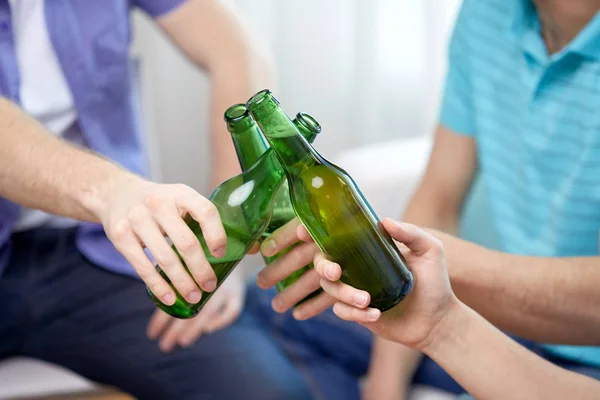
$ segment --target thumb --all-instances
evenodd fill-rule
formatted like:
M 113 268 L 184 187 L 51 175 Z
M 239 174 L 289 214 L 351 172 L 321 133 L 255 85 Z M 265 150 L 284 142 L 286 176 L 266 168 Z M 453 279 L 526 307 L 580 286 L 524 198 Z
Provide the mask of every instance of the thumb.
M 306 242 L 313 242 L 312 238 L 304 226 L 305 225 L 299 224 L 296 230 L 297 235 L 300 240 Z
M 382 222 L 384 227 L 391 237 L 404 245 L 417 254 L 423 254 L 429 251 L 438 249 L 441 245 L 438 239 L 412 224 L 402 223 L 386 217 Z

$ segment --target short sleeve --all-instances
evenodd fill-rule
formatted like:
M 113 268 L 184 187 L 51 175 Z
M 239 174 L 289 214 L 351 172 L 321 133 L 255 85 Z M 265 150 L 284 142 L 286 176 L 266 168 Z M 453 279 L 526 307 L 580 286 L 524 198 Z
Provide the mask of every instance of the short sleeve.
M 474 113 L 472 99 L 472 91 L 470 67 L 470 55 L 468 39 L 469 35 L 467 19 L 472 12 L 473 3 L 479 0 L 464 0 L 462 7 L 457 18 L 450 42 L 448 53 L 448 68 L 441 105 L 440 124 L 454 132 L 472 137 L 475 133 Z
M 156 18 L 168 13 L 187 1 L 188 0 L 133 0 L 133 5 L 138 7 L 152 17 Z

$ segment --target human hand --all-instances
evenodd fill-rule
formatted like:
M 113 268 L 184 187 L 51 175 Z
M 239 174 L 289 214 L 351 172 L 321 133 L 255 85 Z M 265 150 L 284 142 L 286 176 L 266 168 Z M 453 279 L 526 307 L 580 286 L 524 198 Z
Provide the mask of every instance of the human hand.
M 383 226 L 393 238 L 402 244 L 403 253 L 414 275 L 415 285 L 412 291 L 402 302 L 392 309 L 382 314 L 378 309 L 368 308 L 371 296 L 365 291 L 356 289 L 339 281 L 342 271 L 338 264 L 328 261 L 322 253 L 317 254 L 314 261 L 315 269 L 321 277 L 321 285 L 326 292 L 337 300 L 333 311 L 342 319 L 360 323 L 382 338 L 400 343 L 420 350 L 427 346 L 435 335 L 446 314 L 460 303 L 451 288 L 444 260 L 444 250 L 441 242 L 430 234 L 412 225 L 399 223 L 390 219 L 383 219 Z
M 307 243 L 301 243 L 298 234 L 298 228 L 301 227 L 300 221 L 296 218 L 281 227 L 271 234 L 261 245 L 262 254 L 269 257 L 293 246 L 288 252 L 272 263 L 266 266 L 257 276 L 257 286 L 266 289 L 273 286 L 310 263 L 319 249 L 313 242 Z M 320 276 L 311 268 L 304 273 L 297 281 L 275 296 L 272 302 L 272 307 L 276 312 L 283 313 L 294 307 L 300 301 L 320 288 Z M 334 299 L 326 293 L 322 293 L 296 307 L 293 314 L 296 319 L 305 320 L 319 314 L 333 305 Z
M 148 181 L 136 176 L 128 176 L 113 185 L 105 203 L 99 210 L 99 218 L 109 238 L 118 250 L 123 254 L 152 292 L 156 296 L 167 306 L 175 303 L 175 294 L 170 286 L 160 275 L 153 264 L 144 252 L 143 247 L 147 248 L 178 291 L 189 303 L 198 303 L 202 296 L 198 286 L 209 293 L 216 288 L 217 282 L 215 274 L 206 258 L 200 242 L 184 221 L 184 217 L 188 214 L 199 223 L 212 256 L 221 257 L 225 254 L 227 238 L 216 207 L 207 199 L 189 187 L 181 184 L 160 184 Z M 190 273 L 188 273 L 167 241 L 165 235 L 169 237 L 183 258 Z
M 184 348 L 190 346 L 204 334 L 215 332 L 228 326 L 235 322 L 243 309 L 245 294 L 245 286 L 240 273 L 235 269 L 221 286 L 212 296 L 197 316 L 190 319 L 179 319 L 172 317 L 161 310 L 156 310 L 147 328 L 148 336 L 152 339 L 160 339 L 159 346 L 165 352 L 171 352 L 177 345 Z

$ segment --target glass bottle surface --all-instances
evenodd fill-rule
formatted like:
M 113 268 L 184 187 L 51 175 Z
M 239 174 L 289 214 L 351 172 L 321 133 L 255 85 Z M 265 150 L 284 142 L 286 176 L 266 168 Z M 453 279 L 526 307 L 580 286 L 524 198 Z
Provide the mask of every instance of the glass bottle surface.
M 191 318 L 196 315 L 246 254 L 255 242 L 259 240 L 270 221 L 273 207 L 274 194 L 285 180 L 283 172 L 276 158 L 265 153 L 253 167 L 239 175 L 228 180 L 217 187 L 209 197 L 218 210 L 227 236 L 226 254 L 221 259 L 212 256 L 204 240 L 200 226 L 197 222 L 190 218 L 187 219 L 188 225 L 196 235 L 201 244 L 207 259 L 211 265 L 217 277 L 217 288 L 212 292 L 205 292 L 201 290 L 202 296 L 200 302 L 195 304 L 187 302 L 172 285 L 169 279 L 160 268 L 156 266 L 162 276 L 171 286 L 176 294 L 176 301 L 174 305 L 166 306 L 148 290 L 148 293 L 153 301 L 160 309 L 177 318 Z M 180 257 L 181 261 L 185 268 L 185 261 Z
M 268 145 L 256 123 L 252 118 L 244 104 L 237 104 L 227 109 L 224 116 L 235 146 L 238 159 L 243 170 L 250 168 L 264 152 L 268 151 Z M 268 237 L 276 230 L 296 217 L 290 200 L 288 183 L 286 179 L 275 195 L 272 220 L 263 234 L 260 243 Z M 313 141 L 320 131 L 320 126 L 309 114 L 299 113 L 293 122 L 302 134 L 309 142 Z M 306 266 L 296 271 L 286 278 L 275 285 L 277 291 L 280 292 L 294 283 L 309 269 L 313 267 L 312 262 Z M 263 256 L 265 263 L 270 264 L 289 252 L 296 246 L 292 246 L 270 257 Z M 322 292 L 320 288 L 299 302 L 298 305 Z
M 413 278 L 404 258 L 352 179 L 345 171 L 324 159 L 302 136 L 270 91 L 266 90 L 258 93 L 249 100 L 247 107 L 284 167 L 290 189 L 292 204 L 297 215 L 322 251 L 342 268 L 342 281 L 352 286 L 369 292 L 371 296 L 370 306 L 385 311 L 396 305 L 413 289 Z

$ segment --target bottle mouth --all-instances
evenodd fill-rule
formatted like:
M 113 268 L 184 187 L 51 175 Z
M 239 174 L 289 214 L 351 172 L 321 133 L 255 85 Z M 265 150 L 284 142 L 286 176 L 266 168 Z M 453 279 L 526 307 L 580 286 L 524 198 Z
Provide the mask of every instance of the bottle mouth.
M 226 109 L 224 116 L 226 122 L 237 122 L 245 117 L 249 116 L 249 113 L 245 105 L 246 104 L 236 104 Z
M 315 133 L 316 134 L 320 133 L 322 128 L 321 126 L 315 118 L 308 114 L 303 112 L 299 112 L 296 117 L 296 120 L 301 124 L 307 129 Z
M 259 113 L 264 115 L 266 114 L 270 114 L 275 111 L 279 103 L 272 93 L 269 89 L 265 89 L 260 91 L 251 97 L 248 101 L 246 105 L 251 114 Z
M 251 127 L 254 123 L 247 108 L 245 104 L 235 104 L 227 109 L 224 114 L 225 123 L 226 122 L 231 133 L 239 133 L 239 131 L 247 129 Z

